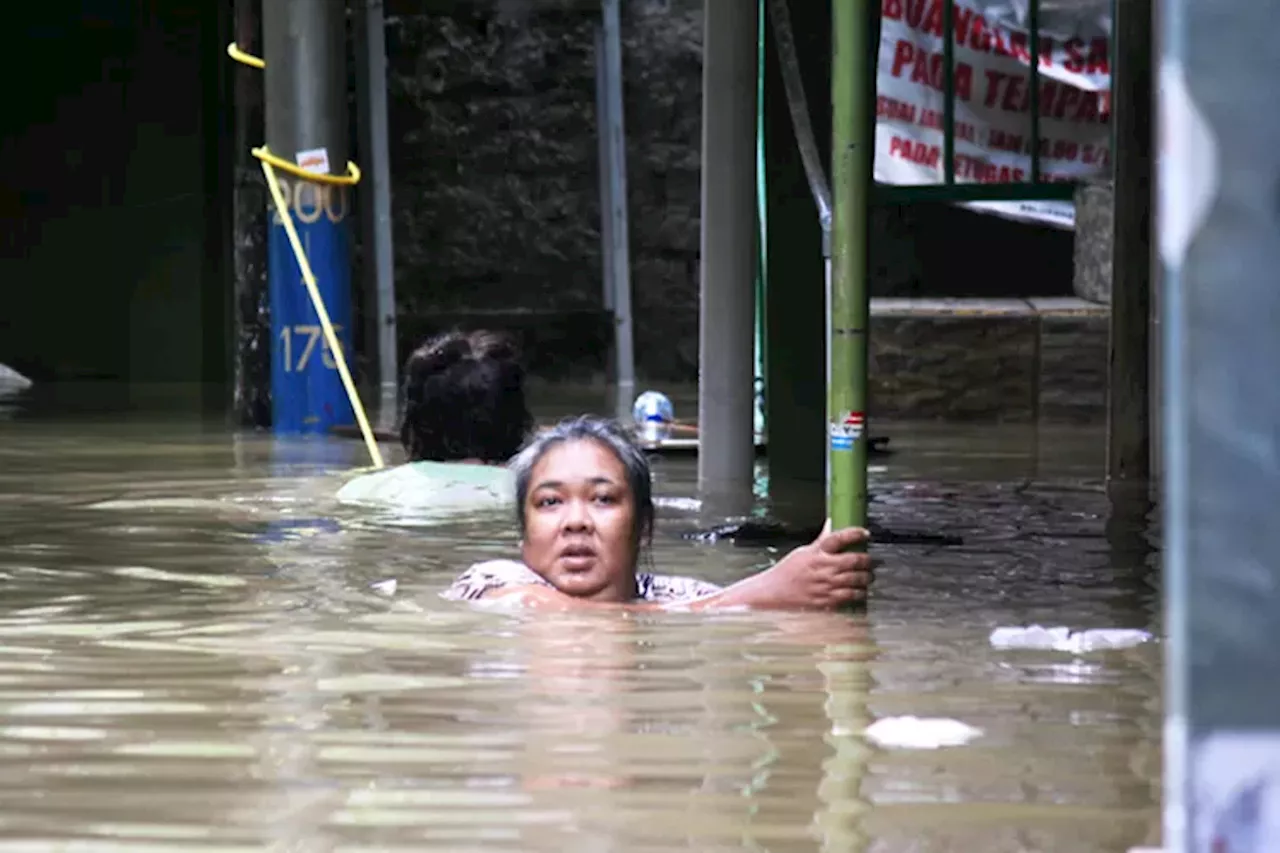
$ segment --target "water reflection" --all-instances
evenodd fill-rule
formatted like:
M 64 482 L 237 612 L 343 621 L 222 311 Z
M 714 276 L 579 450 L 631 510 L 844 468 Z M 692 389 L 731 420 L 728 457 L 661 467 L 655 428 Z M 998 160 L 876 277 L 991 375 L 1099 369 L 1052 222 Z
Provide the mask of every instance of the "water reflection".
M 14 775 L 0 789 L 1 849 L 39 849 L 77 841 L 95 850 L 615 850 L 1100 851 L 1158 842 L 1160 679 L 1158 644 L 1098 653 L 993 648 L 992 628 L 1013 625 L 1159 629 L 1149 507 L 1099 488 L 1101 453 L 1083 437 L 1021 444 L 1014 433 L 893 430 L 898 454 L 873 475 L 874 510 L 886 525 L 960 534 L 963 546 L 884 546 L 875 603 L 864 617 L 783 614 L 650 615 L 502 613 L 443 603 L 436 595 L 468 561 L 513 553 L 517 536 L 512 519 L 486 518 L 424 528 L 410 519 L 335 504 L 336 466 L 362 465 L 359 441 L 287 445 L 180 423 L 64 422 L 17 417 L 0 424 L 0 578 L 0 755 Z M 678 534 L 699 524 L 693 460 L 663 459 L 657 487 L 667 500 L 654 552 L 660 568 L 729 582 L 777 557 L 766 549 L 688 543 Z M 919 750 L 871 745 L 861 734 L 871 721 L 904 716 L 951 718 L 983 731 L 964 745 Z M 370 584 L 395 578 L 395 595 L 380 594 Z
M 805 626 L 804 636 L 823 639 L 824 645 L 817 667 L 823 677 L 825 695 L 824 710 L 831 724 L 824 739 L 833 752 L 823 764 L 823 776 L 816 795 L 823 807 L 814 815 L 824 851 L 845 851 L 863 853 L 868 849 L 869 836 L 863 824 L 869 806 L 862 791 L 870 750 L 862 734 L 872 721 L 867 702 L 871 687 L 870 664 L 875 654 L 866 644 L 865 622 L 844 620 L 844 625 L 830 617 L 825 624 Z

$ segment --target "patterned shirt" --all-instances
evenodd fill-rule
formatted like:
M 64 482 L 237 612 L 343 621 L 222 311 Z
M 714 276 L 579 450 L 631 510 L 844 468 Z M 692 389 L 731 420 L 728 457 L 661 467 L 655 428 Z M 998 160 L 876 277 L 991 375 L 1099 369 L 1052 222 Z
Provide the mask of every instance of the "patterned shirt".
M 449 600 L 479 600 L 490 590 L 511 586 L 536 585 L 552 587 L 552 585 L 519 561 L 501 559 L 474 564 L 460 575 L 441 595 Z M 637 572 L 637 601 L 669 603 L 688 602 L 722 590 L 718 585 L 691 578 Z

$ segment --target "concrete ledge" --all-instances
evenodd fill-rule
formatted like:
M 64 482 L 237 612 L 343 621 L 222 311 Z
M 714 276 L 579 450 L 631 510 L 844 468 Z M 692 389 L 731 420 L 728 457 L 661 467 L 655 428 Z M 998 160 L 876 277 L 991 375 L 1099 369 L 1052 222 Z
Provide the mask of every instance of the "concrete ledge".
M 871 308 L 870 361 L 870 405 L 874 416 L 907 419 L 978 420 L 1013 422 L 1045 421 L 1099 424 L 1105 420 L 1108 321 L 1108 307 L 1073 297 L 1025 299 L 872 299 Z
M 1030 299 L 1039 316 L 1039 343 L 1037 381 L 1038 420 L 1048 422 L 1105 423 L 1107 398 L 1109 330 L 1109 307 L 1082 299 Z
M 1028 300 L 1019 299 L 909 298 L 883 298 L 871 300 L 871 317 L 956 317 L 971 316 L 994 317 L 1027 317 L 1035 312 Z

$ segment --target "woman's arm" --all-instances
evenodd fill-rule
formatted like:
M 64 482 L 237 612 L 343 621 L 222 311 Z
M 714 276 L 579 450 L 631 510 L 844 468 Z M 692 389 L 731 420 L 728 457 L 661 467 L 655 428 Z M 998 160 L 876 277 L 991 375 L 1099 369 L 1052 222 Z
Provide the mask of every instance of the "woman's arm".
M 865 529 L 852 527 L 832 532 L 829 520 L 815 541 L 795 549 L 771 568 L 736 583 L 721 591 L 685 604 L 682 609 L 704 610 L 743 606 L 760 609 L 807 609 L 828 610 L 866 599 L 871 577 L 871 562 L 868 554 L 846 550 L 867 541 L 869 534 Z

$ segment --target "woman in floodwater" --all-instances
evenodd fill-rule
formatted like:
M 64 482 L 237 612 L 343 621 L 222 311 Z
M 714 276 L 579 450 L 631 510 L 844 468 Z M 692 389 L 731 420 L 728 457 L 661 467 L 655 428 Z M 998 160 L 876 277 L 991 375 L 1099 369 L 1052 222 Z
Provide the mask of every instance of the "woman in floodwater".
M 459 511 L 508 506 L 514 499 L 514 478 L 504 464 L 518 452 L 533 428 L 533 418 L 526 405 L 523 370 L 514 344 L 507 337 L 488 331 L 464 333 L 454 331 L 433 338 L 414 351 L 404 366 L 404 409 L 400 437 L 408 459 L 406 464 L 359 476 L 343 486 L 336 495 L 341 501 L 368 502 L 443 511 Z
M 870 578 L 870 560 L 866 554 L 845 551 L 868 537 L 861 527 L 831 531 L 829 523 L 815 541 L 792 551 L 773 567 L 725 588 L 693 579 L 658 575 L 640 569 L 641 557 L 651 540 L 655 520 L 648 460 L 623 429 L 611 421 L 588 415 L 568 420 L 537 436 L 509 465 L 514 472 L 522 561 L 491 560 L 468 568 L 442 595 L 455 600 L 501 600 L 540 607 L 572 607 L 590 603 L 659 609 L 674 605 L 695 609 L 746 607 L 786 609 L 833 609 L 865 598 Z

